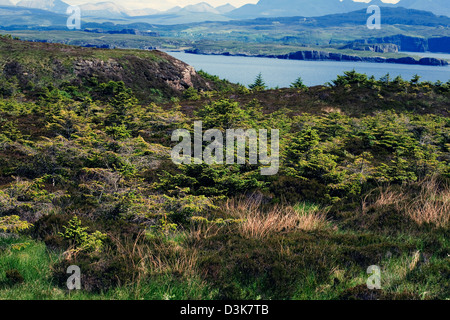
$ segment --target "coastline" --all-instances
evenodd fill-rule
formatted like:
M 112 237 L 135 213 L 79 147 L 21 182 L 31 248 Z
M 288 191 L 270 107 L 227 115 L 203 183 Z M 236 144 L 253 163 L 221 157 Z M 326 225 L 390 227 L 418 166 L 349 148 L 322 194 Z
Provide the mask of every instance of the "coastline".
M 388 63 L 412 65 L 437 66 L 448 66 L 449 62 L 443 59 L 432 57 L 425 57 L 417 60 L 412 57 L 391 58 L 377 57 L 364 57 L 352 55 L 313 50 L 309 50 L 299 51 L 281 55 L 269 55 L 261 54 L 257 55 L 242 53 L 235 53 L 219 51 L 192 49 L 187 49 L 182 51 L 189 54 L 204 55 L 218 55 L 227 56 L 248 57 L 269 58 L 276 59 L 293 60 L 316 61 L 337 61 L 358 62 L 381 63 Z

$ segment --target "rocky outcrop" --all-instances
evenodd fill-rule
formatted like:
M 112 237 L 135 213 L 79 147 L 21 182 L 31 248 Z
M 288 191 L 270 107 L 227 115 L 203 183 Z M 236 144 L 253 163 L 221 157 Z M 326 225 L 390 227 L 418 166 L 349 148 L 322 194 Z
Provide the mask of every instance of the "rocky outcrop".
M 394 35 L 396 36 L 391 36 L 379 38 L 372 38 L 366 41 L 369 44 L 385 44 L 383 43 L 393 44 L 397 45 L 401 51 L 422 52 L 426 52 L 428 49 L 428 39 L 425 38 L 413 37 L 402 35 Z
M 166 83 L 175 90 L 183 91 L 186 87 L 193 87 L 195 86 L 194 82 L 196 82 L 196 78 L 198 78 L 198 76 L 194 68 L 178 60 L 176 60 L 175 65 L 176 65 L 180 68 L 181 72 L 181 77 L 174 79 L 168 79 L 167 78 Z
M 392 44 L 398 46 L 399 50 L 403 51 L 418 52 L 427 52 L 446 53 L 450 53 L 450 37 L 436 37 L 428 38 L 413 37 L 402 35 L 396 35 L 392 36 L 378 38 L 371 38 L 367 40 L 358 40 L 351 43 L 346 46 L 376 45 L 381 44 Z
M 156 50 L 150 51 L 128 50 L 112 50 L 89 48 L 37 42 L 29 42 L 3 37 L 0 42 L 0 73 L 8 79 L 18 80 L 20 86 L 24 88 L 29 84 L 37 84 L 45 78 L 52 79 L 52 85 L 57 88 L 68 83 L 75 86 L 83 87 L 95 78 L 100 83 L 106 83 L 110 81 L 123 81 L 126 86 L 132 89 L 139 101 L 147 102 L 156 97 L 160 99 L 181 96 L 184 90 L 190 87 L 194 87 L 199 90 L 215 90 L 214 82 L 203 78 L 189 65 L 165 53 Z M 27 55 L 18 55 L 17 52 L 27 52 Z
M 420 64 L 419 61 L 411 57 L 403 57 L 401 58 L 390 58 L 386 59 L 386 62 L 389 63 L 408 64 L 411 65 L 417 64 Z
M 116 61 L 112 59 L 105 61 L 98 59 L 92 59 L 88 60 L 84 59 L 80 59 L 75 61 L 74 66 L 74 73 L 78 76 L 84 77 L 85 76 L 91 75 L 101 70 L 102 73 L 109 74 L 117 74 L 123 72 L 123 67 Z
M 395 53 L 399 52 L 399 46 L 395 44 L 388 43 L 378 44 L 364 44 L 353 42 L 341 48 L 342 49 L 349 49 L 363 51 L 368 51 L 382 53 Z
M 420 65 L 439 66 L 443 66 L 448 65 L 448 61 L 447 63 L 445 60 L 433 58 L 427 57 L 420 59 L 419 62 Z
M 133 90 L 140 100 L 145 100 L 148 95 L 149 90 L 158 90 L 166 96 L 176 96 L 182 93 L 186 89 L 190 87 L 194 87 L 198 89 L 209 90 L 213 89 L 213 84 L 205 80 L 197 73 L 193 67 L 165 53 L 157 51 L 151 51 L 158 59 L 147 59 L 132 55 L 123 56 L 122 58 L 115 59 L 111 58 L 106 61 L 98 59 L 80 59 L 75 62 L 74 71 L 78 78 L 85 78 L 94 77 L 102 82 L 106 82 L 110 80 L 117 81 L 122 81 Z

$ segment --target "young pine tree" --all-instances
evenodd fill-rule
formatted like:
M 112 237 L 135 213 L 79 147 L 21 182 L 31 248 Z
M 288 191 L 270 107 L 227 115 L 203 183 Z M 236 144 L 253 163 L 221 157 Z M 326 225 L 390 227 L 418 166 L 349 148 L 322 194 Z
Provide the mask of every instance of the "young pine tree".
M 306 89 L 308 89 L 306 85 L 303 82 L 302 78 L 300 77 L 296 79 L 296 81 L 291 84 L 291 88 L 302 89 L 308 90 Z
M 260 72 L 256 78 L 254 83 L 249 85 L 249 88 L 252 90 L 257 91 L 261 91 L 266 89 L 267 87 L 265 84 L 264 79 L 263 81 L 262 75 Z

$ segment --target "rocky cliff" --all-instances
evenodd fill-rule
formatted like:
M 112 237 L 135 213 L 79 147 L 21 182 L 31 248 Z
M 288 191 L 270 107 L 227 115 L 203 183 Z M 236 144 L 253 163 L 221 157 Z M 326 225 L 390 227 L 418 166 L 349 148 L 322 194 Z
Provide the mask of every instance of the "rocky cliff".
M 393 44 L 399 47 L 400 51 L 421 52 L 425 52 L 429 51 L 431 52 L 450 53 L 450 37 L 439 37 L 427 38 L 413 37 L 402 35 L 396 35 L 394 36 L 385 37 L 377 38 L 371 38 L 363 42 L 367 44 Z M 359 43 L 360 41 L 355 42 Z
M 375 63 L 386 63 L 409 64 L 414 64 L 436 66 L 447 66 L 448 62 L 444 60 L 435 58 L 424 58 L 417 60 L 411 57 L 394 58 L 374 57 L 364 57 L 353 55 L 313 50 L 307 50 L 294 52 L 282 55 L 254 55 L 242 53 L 234 53 L 209 50 L 204 50 L 195 49 L 191 50 L 186 50 L 187 53 L 197 54 L 214 55 L 239 56 L 260 57 L 295 60 L 300 60 L 323 61 L 327 60 L 340 61 L 368 62 Z
M 159 51 L 127 50 L 115 50 L 77 47 L 58 44 L 43 43 L 14 40 L 8 37 L 0 37 L 0 76 L 9 79 L 16 78 L 20 86 L 26 86 L 30 83 L 37 85 L 47 85 L 47 81 L 57 87 L 62 84 L 68 84 L 79 85 L 88 79 L 95 78 L 100 82 L 117 81 L 123 81 L 127 87 L 132 88 L 138 98 L 145 101 L 153 94 L 165 97 L 179 96 L 186 88 L 192 87 L 205 90 L 214 89 L 214 84 L 203 78 L 189 65 L 165 53 Z
M 367 44 L 361 43 L 353 42 L 349 44 L 342 47 L 342 49 L 349 49 L 363 51 L 368 51 L 382 53 L 396 53 L 400 51 L 400 49 L 398 45 L 389 43 L 375 44 Z

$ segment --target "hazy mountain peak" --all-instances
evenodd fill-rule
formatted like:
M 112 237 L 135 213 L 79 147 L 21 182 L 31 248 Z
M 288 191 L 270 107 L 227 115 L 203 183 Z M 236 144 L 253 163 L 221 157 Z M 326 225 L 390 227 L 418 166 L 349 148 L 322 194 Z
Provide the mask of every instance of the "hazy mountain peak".
M 67 8 L 70 5 L 60 0 L 22 0 L 15 5 L 24 7 L 40 9 L 60 13 L 65 13 Z
M 115 3 L 111 2 L 100 2 L 98 3 L 87 3 L 80 6 L 82 10 L 104 10 L 113 11 L 117 13 L 123 12 L 125 9 Z
M 80 6 L 80 7 L 85 8 L 91 8 L 89 9 L 96 8 L 105 8 L 119 10 L 124 10 L 124 8 L 120 6 L 113 2 L 105 1 L 106 2 L 91 3 L 87 3 Z
M 175 13 L 181 11 L 183 8 L 180 6 L 176 6 L 164 12 L 169 13 Z
M 219 13 L 224 14 L 232 11 L 236 9 L 236 7 L 235 7 L 229 3 L 226 4 L 221 6 L 219 6 L 215 8 Z
M 184 11 L 200 13 L 211 13 L 220 14 L 220 12 L 215 8 L 209 4 L 205 2 L 202 2 L 197 4 L 191 5 L 189 5 L 183 8 Z
M 160 11 L 155 9 L 149 8 L 143 8 L 145 9 L 140 9 L 128 10 L 126 11 L 129 16 L 144 16 L 158 14 L 160 13 Z

